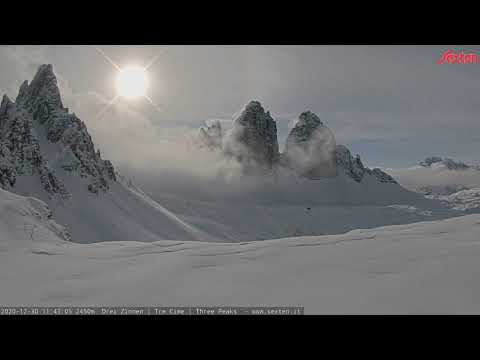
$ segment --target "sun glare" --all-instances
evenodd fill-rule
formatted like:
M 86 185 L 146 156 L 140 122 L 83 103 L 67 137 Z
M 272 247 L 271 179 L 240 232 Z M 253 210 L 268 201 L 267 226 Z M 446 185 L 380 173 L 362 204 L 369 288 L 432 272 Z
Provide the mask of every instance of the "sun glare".
M 120 71 L 116 79 L 116 88 L 118 95 L 126 98 L 131 99 L 146 96 L 148 84 L 147 76 L 144 68 L 137 66 L 129 66 L 120 70 Z

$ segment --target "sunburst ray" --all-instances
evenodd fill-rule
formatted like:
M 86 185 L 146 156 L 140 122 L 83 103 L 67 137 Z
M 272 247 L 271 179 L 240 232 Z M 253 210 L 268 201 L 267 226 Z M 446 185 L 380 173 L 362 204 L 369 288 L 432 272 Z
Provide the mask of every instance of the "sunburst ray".
M 99 53 L 113 66 L 119 71 L 121 71 L 120 67 L 100 48 L 96 46 L 93 46 L 94 49 Z
M 144 68 L 144 72 L 145 71 L 157 61 L 163 53 L 164 54 L 168 49 L 169 48 L 164 48 L 166 49 L 163 49 L 156 55 L 150 60 Z
M 113 104 L 117 101 L 120 96 L 118 95 L 108 102 L 108 103 L 94 118 L 94 120 L 96 120 L 100 119 Z
M 153 107 L 161 114 L 164 114 L 169 111 L 163 106 L 161 106 L 155 103 L 148 95 L 144 95 L 144 98 L 148 100 Z

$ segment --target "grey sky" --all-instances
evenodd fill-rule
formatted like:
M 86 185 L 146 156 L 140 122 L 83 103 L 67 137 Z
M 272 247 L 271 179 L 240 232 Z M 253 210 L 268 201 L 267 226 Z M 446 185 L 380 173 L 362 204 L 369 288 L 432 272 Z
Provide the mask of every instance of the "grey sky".
M 120 66 L 131 63 L 144 64 L 159 53 L 159 60 L 149 68 L 150 87 L 149 96 L 165 110 L 158 112 L 146 101 L 120 102 L 100 119 L 94 118 L 109 99 L 115 96 L 114 83 L 115 69 L 91 46 L 0 46 L 0 91 L 14 98 L 22 81 L 33 77 L 37 66 L 42 63 L 52 63 L 59 79 L 65 105 L 87 123 L 95 142 L 107 158 L 118 161 L 142 142 L 144 151 L 156 152 L 156 142 L 200 125 L 204 120 L 215 118 L 228 120 L 250 100 L 259 100 L 277 121 L 281 146 L 287 134 L 289 122 L 305 110 L 312 110 L 334 131 L 338 143 L 348 145 L 353 152 L 359 153 L 368 165 L 391 167 L 409 166 L 430 155 L 450 156 L 469 162 L 480 161 L 478 150 L 480 143 L 480 64 L 437 65 L 436 61 L 446 49 L 480 52 L 480 46 L 440 46 L 100 46 Z

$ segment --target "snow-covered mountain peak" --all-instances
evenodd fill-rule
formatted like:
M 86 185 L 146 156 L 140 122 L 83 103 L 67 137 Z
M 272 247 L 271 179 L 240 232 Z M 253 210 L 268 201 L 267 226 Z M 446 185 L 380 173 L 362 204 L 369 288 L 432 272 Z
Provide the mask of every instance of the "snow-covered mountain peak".
M 308 178 L 315 179 L 336 176 L 335 151 L 336 146 L 334 134 L 323 124 L 318 116 L 310 111 L 302 112 L 297 121 L 286 139 L 285 150 L 282 155 L 283 163 L 287 166 L 293 169 L 299 174 Z
M 431 156 L 433 157 L 428 157 L 419 163 L 420 166 L 428 168 L 435 167 L 443 167 L 449 170 L 467 170 L 472 168 L 476 168 L 475 166 L 471 166 L 464 163 L 460 161 L 456 161 L 450 158 L 446 157 L 444 158 L 436 156 Z
M 263 125 L 272 127 L 277 125 L 271 116 L 269 111 L 265 111 L 265 110 L 259 101 L 250 101 L 240 115 L 234 122 L 237 123 L 258 127 Z
M 225 147 L 226 153 L 236 158 L 248 168 L 265 168 L 270 169 L 275 166 L 279 158 L 279 149 L 277 137 L 277 129 L 275 120 L 271 117 L 270 113 L 265 111 L 259 101 L 250 101 L 239 116 L 234 121 L 233 126 L 228 135 L 226 140 Z
M 366 171 L 364 166 L 358 154 L 354 157 L 346 146 L 342 145 L 338 145 L 336 149 L 336 160 L 337 166 L 343 168 L 346 174 L 357 182 L 361 182 Z
M 310 140 L 314 134 L 314 133 L 319 127 L 323 127 L 324 125 L 318 116 L 310 111 L 305 112 L 301 113 L 297 121 L 287 137 L 286 145 L 287 149 L 289 145 Z
M 14 104 L 9 97 L 5 94 L 4 96 L 3 94 L 2 100 L 0 106 L 0 127 L 2 119 L 5 120 L 7 112 L 11 109 Z
M 9 184 L 13 187 L 18 187 L 18 181 L 27 176 L 30 178 L 26 187 L 31 188 L 33 182 L 41 183 L 41 187 L 50 198 L 60 194 L 62 198 L 69 198 L 71 190 L 65 183 L 66 177 L 75 176 L 80 178 L 82 183 L 90 192 L 98 194 L 100 190 L 106 191 L 109 187 L 108 182 L 115 181 L 115 172 L 110 161 L 101 159 L 100 154 L 96 149 L 85 125 L 75 114 L 70 114 L 63 106 L 56 77 L 50 64 L 40 66 L 31 83 L 24 81 L 21 86 L 15 104 L 5 95 L 0 108 L 0 181 L 3 187 Z M 25 188 L 23 192 L 30 192 Z
M 26 80 L 21 86 L 16 101 L 19 104 L 34 112 L 41 111 L 45 112 L 48 111 L 52 111 L 56 109 L 63 109 L 63 104 L 61 98 L 60 91 L 58 87 L 58 83 L 51 64 L 45 64 L 40 66 L 30 85 Z M 48 106 L 48 110 L 44 108 Z
M 310 111 L 306 111 L 301 113 L 295 125 L 291 130 L 287 138 L 283 155 L 286 164 L 301 175 L 313 179 L 336 176 L 339 170 L 358 183 L 362 182 L 365 176 L 372 176 L 380 182 L 387 183 L 397 183 L 393 178 L 378 168 L 372 170 L 364 166 L 359 155 L 353 156 L 348 148 L 343 145 L 336 145 L 335 138 L 332 131 L 327 127 L 323 123 L 318 116 Z
M 1 103 L 0 108 L 4 109 L 7 105 L 12 103 L 12 101 L 10 99 L 7 94 L 4 94 L 2 98 L 2 99 Z
M 319 126 L 323 124 L 318 116 L 314 113 L 309 110 L 308 111 L 302 112 L 299 117 L 299 120 L 296 125 L 300 125 L 314 128 Z
M 15 101 L 19 103 L 20 102 L 26 97 L 27 89 L 28 91 L 29 84 L 28 80 L 25 80 L 21 85 L 19 89 L 19 93 L 18 94 Z
M 346 146 L 342 145 L 338 145 L 336 149 L 336 159 L 337 167 L 342 168 L 345 173 L 350 177 L 357 182 L 362 182 L 363 178 L 368 175 L 375 177 L 379 182 L 386 183 L 398 184 L 398 182 L 392 177 L 380 169 L 378 168 L 370 169 L 364 166 L 359 155 L 358 154 L 354 157 Z
M 42 65 L 31 82 L 23 82 L 16 103 L 4 96 L 0 108 L 0 188 L 19 195 L 38 198 L 46 203 L 51 209 L 55 220 L 67 227 L 74 241 L 83 242 L 130 240 L 156 241 L 162 239 L 212 239 L 208 235 L 184 221 L 151 199 L 147 195 L 123 181 L 117 181 L 117 174 L 111 162 L 102 158 L 99 150 L 95 146 L 84 122 L 63 107 L 57 81 L 51 65 Z
M 265 112 L 265 111 L 260 102 L 255 100 L 251 100 L 246 106 L 244 110 L 244 111 L 251 112 L 257 112 L 261 113 Z

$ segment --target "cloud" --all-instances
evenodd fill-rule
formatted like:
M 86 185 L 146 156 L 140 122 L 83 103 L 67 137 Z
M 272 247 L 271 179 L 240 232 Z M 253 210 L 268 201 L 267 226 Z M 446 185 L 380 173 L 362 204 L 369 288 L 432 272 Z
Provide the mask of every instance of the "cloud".
M 196 154 L 190 142 L 196 133 L 194 129 L 182 126 L 166 127 L 159 127 L 154 125 L 150 118 L 140 111 L 121 101 L 114 103 L 101 117 L 97 116 L 108 104 L 109 100 L 96 93 L 91 93 L 74 96 L 73 100 L 79 109 L 86 109 L 82 104 L 89 103 L 88 112 L 84 112 L 78 116 L 84 120 L 97 147 L 101 149 L 102 156 L 111 160 L 117 167 L 138 170 L 142 169 L 154 172 L 159 172 L 163 169 L 172 169 L 185 172 L 200 173 L 208 171 L 210 158 L 205 154 Z
M 400 169 L 386 169 L 386 171 L 396 179 L 400 184 L 408 189 L 416 191 L 426 187 L 442 189 L 448 187 L 454 188 L 463 187 L 471 188 L 480 187 L 480 171 L 472 169 L 464 170 L 451 170 L 441 167 L 426 167 L 417 166 L 415 167 Z
M 168 109 L 168 113 L 160 114 L 148 104 L 143 107 L 129 103 L 129 109 L 114 110 L 106 116 L 116 115 L 117 119 L 107 121 L 113 125 L 117 122 L 126 124 L 130 121 L 140 124 L 138 129 L 130 129 L 134 133 L 143 129 L 149 133 L 121 137 L 122 141 L 135 140 L 153 144 L 156 137 L 164 138 L 173 128 L 184 129 L 198 128 L 206 118 L 221 118 L 227 123 L 240 105 L 257 98 L 277 121 L 279 143 L 281 148 L 289 130 L 289 121 L 305 110 L 312 110 L 334 132 L 338 143 L 346 145 L 360 153 L 365 161 L 392 166 L 409 166 L 412 158 L 421 158 L 431 153 L 440 153 L 472 160 L 478 146 L 480 102 L 476 98 L 480 88 L 477 66 L 435 65 L 443 51 L 454 46 L 222 46 L 171 46 L 149 70 L 152 82 L 151 95 L 153 100 Z M 41 63 L 52 63 L 58 76 L 64 103 L 88 124 L 97 145 L 109 153 L 109 157 L 121 161 L 122 149 L 115 150 L 115 142 L 101 124 L 95 124 L 95 116 L 105 104 L 94 93 L 106 101 L 113 97 L 115 69 L 90 46 L 0 46 L 0 90 L 14 99 L 23 80 L 30 80 Z M 165 47 L 147 46 L 112 46 L 103 46 L 104 51 L 118 63 L 123 64 L 131 60 L 145 61 L 160 52 Z M 137 144 L 122 143 L 123 147 L 131 149 Z M 471 46 L 464 49 L 475 52 L 479 47 Z M 147 148 L 143 143 L 137 147 Z M 118 129 L 111 129 L 112 135 Z
M 304 143 L 289 142 L 286 147 L 286 157 L 289 164 L 297 173 L 302 174 L 312 179 L 337 176 L 336 161 L 336 141 L 333 133 L 327 126 L 320 126 L 315 130 L 306 144 Z

